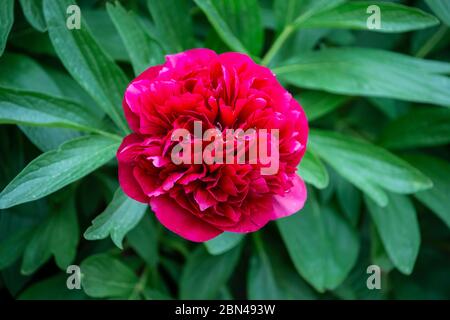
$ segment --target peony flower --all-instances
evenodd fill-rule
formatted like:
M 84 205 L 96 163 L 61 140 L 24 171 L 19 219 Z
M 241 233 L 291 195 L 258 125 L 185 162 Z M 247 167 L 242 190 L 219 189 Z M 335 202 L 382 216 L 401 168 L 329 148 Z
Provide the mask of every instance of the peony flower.
M 243 233 L 256 231 L 272 220 L 290 215 L 300 210 L 306 199 L 306 190 L 304 182 L 296 173 L 296 169 L 305 152 L 308 132 L 308 124 L 304 111 L 295 99 L 282 87 L 268 68 L 258 65 L 246 55 L 232 52 L 219 55 L 208 49 L 195 49 L 167 56 L 165 63 L 148 69 L 131 82 L 126 90 L 123 105 L 126 118 L 133 133 L 125 137 L 117 153 L 119 168 L 119 182 L 124 192 L 133 199 L 150 205 L 157 218 L 166 228 L 191 241 L 202 242 L 215 237 L 225 231 Z M 194 135 L 194 123 L 201 123 L 203 129 L 213 129 L 223 133 L 228 129 L 267 129 L 262 141 L 277 145 L 277 171 L 272 174 L 263 174 L 262 169 L 268 164 L 261 161 L 241 163 L 180 163 L 172 160 L 172 151 L 179 142 L 173 139 L 174 133 L 181 128 L 190 134 L 186 143 L 194 145 L 199 142 L 200 137 Z M 270 130 L 277 130 L 279 134 L 276 140 Z M 249 154 L 249 147 L 245 147 L 245 154 Z M 219 155 L 218 148 L 213 155 Z M 201 147 L 206 143 L 202 140 Z

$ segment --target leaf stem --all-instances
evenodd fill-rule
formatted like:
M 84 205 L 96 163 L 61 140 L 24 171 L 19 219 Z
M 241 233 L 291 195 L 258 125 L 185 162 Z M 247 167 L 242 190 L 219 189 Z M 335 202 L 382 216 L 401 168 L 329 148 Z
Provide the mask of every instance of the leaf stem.
M 258 252 L 264 254 L 264 250 L 262 241 L 261 237 L 259 233 L 255 233 L 251 236 L 253 236 L 253 240 L 256 248 Z
M 295 29 L 292 25 L 287 25 L 280 34 L 262 60 L 261 64 L 267 66 L 278 52 L 281 48 L 285 42 Z
M 94 133 L 107 137 L 111 138 L 115 140 L 120 141 L 122 140 L 122 137 L 116 134 L 105 131 L 98 129 L 96 129 L 92 128 L 91 132 Z
M 433 36 L 428 39 L 425 43 L 417 52 L 415 56 L 419 58 L 423 58 L 428 55 L 431 51 L 439 42 L 445 35 L 447 31 L 447 26 L 443 24 L 436 32 Z
M 142 273 L 131 294 L 129 298 L 129 300 L 133 300 L 136 298 L 138 298 L 141 293 L 145 288 L 146 283 L 149 276 L 150 270 L 150 268 L 149 267 L 145 267 L 144 271 Z

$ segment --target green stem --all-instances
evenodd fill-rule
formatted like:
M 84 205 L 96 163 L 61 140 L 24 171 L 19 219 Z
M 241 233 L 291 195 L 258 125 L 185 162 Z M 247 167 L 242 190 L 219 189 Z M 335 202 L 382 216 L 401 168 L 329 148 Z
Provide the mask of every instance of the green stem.
M 256 232 L 257 233 L 253 233 L 253 240 L 256 248 L 258 252 L 261 256 L 265 256 L 265 253 L 262 241 L 260 234 Z
M 285 42 L 295 29 L 292 25 L 287 25 L 283 30 L 279 36 L 277 38 L 271 47 L 262 60 L 261 64 L 267 66 L 278 52 L 281 48 Z
M 179 253 L 185 258 L 189 255 L 189 251 L 187 250 L 185 246 L 184 246 L 180 243 L 173 240 L 171 239 L 166 238 L 162 239 L 162 241 L 165 245 L 166 247 L 171 249 Z
M 445 25 L 441 25 L 441 26 L 432 37 L 429 38 L 421 48 L 417 51 L 416 56 L 416 57 L 421 58 L 423 58 L 428 55 L 431 51 L 439 42 L 445 35 L 447 31 L 447 26 Z
M 129 298 L 129 300 L 134 300 L 134 299 L 139 297 L 139 296 L 145 288 L 146 283 L 150 272 L 150 268 L 146 267 L 145 268 L 138 281 L 133 289 L 133 290 Z
M 118 136 L 120 135 L 115 134 L 105 131 L 98 129 L 92 129 L 91 132 L 94 133 L 107 137 L 111 138 L 118 141 L 122 141 L 122 137 Z

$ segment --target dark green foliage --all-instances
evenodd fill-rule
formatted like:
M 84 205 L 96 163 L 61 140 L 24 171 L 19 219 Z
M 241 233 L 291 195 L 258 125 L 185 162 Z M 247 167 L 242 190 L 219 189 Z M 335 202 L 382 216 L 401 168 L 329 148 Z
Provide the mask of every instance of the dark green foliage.
M 450 192 L 450 0 L 387 1 L 323 0 L 178 0 L 78 1 L 81 8 L 81 30 L 70 30 L 66 27 L 67 9 L 75 0 L 0 0 L 0 239 L 0 292 L 15 299 L 324 299 L 450 299 Z M 255 233 L 246 235 L 226 233 L 204 244 L 190 243 L 161 227 L 148 207 L 126 197 L 118 187 L 115 152 L 128 129 L 120 106 L 127 82 L 146 68 L 162 62 L 165 55 L 196 47 L 209 47 L 219 52 L 238 51 L 249 54 L 256 62 L 269 66 L 302 105 L 309 119 L 310 132 L 307 151 L 298 171 L 308 185 L 309 195 L 303 211 L 275 222 Z M 381 290 L 367 289 L 367 267 L 374 264 L 381 266 Z M 367 30 L 368 5 L 377 5 L 381 11 L 381 30 Z M 81 289 L 67 289 L 68 265 L 81 266 Z

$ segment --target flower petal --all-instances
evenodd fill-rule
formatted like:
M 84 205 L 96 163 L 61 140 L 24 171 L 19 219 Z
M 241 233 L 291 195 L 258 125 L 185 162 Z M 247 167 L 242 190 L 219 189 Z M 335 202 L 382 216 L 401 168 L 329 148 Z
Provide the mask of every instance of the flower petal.
M 278 195 L 274 196 L 273 205 L 273 214 L 272 219 L 276 219 L 291 215 L 297 212 L 302 209 L 306 200 L 307 196 L 307 191 L 304 181 L 298 176 L 296 174 L 292 181 L 293 182 L 293 186 L 288 193 L 283 196 Z
M 151 207 L 159 221 L 168 229 L 182 237 L 195 242 L 203 242 L 211 239 L 217 236 L 223 232 L 198 218 L 179 206 L 175 201 L 168 196 L 163 195 L 150 200 Z

